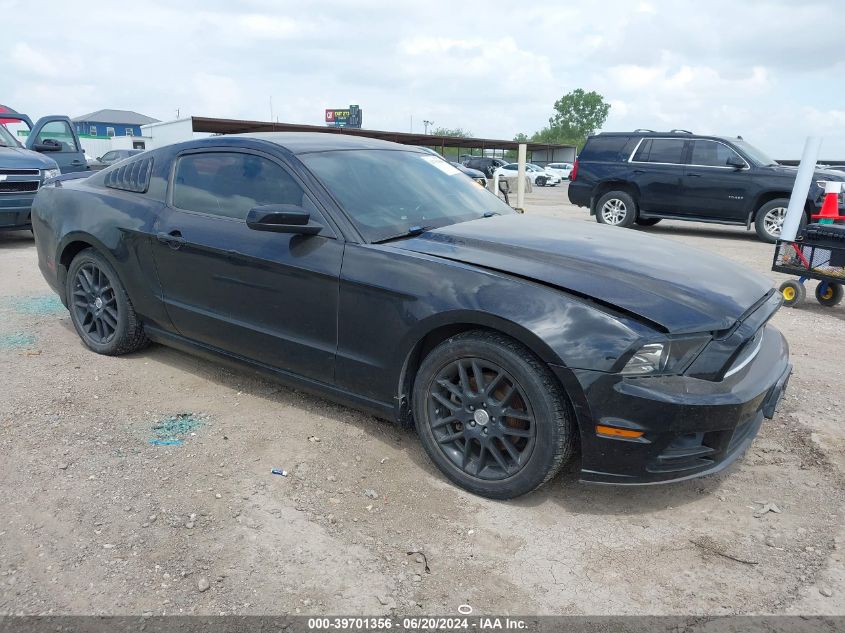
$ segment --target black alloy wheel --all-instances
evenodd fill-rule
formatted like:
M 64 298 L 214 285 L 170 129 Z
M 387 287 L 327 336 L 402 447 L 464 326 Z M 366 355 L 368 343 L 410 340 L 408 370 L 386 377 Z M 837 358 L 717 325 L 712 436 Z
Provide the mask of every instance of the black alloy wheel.
M 119 314 L 115 291 L 109 278 L 94 262 L 89 262 L 79 268 L 73 283 L 73 292 L 71 308 L 75 313 L 75 320 L 79 325 L 86 338 L 99 345 L 106 345 L 114 338 L 119 321 Z
M 415 425 L 426 452 L 438 468 L 454 483 L 475 494 L 497 499 L 509 499 L 528 493 L 551 479 L 574 454 L 577 429 L 565 392 L 547 364 L 521 343 L 498 332 L 478 330 L 458 334 L 440 343 L 427 354 L 421 363 L 414 381 L 412 404 Z
M 440 370 L 430 391 L 429 408 L 430 427 L 441 450 L 455 466 L 473 477 L 491 480 L 505 479 L 517 473 L 528 462 L 536 440 L 536 424 L 524 390 L 510 374 L 495 363 L 479 358 L 462 358 L 448 364 Z
M 74 327 L 86 346 L 98 353 L 108 355 L 119 355 L 135 351 L 150 343 L 142 324 L 126 291 L 115 269 L 103 255 L 91 247 L 78 253 L 69 266 L 65 287 L 68 307 Z

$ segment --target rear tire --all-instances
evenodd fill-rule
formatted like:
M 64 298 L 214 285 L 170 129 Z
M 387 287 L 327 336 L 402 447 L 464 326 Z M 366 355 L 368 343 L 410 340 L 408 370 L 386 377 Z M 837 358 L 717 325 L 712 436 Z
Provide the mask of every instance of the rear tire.
M 824 284 L 820 283 L 816 286 L 815 295 L 818 302 L 822 305 L 828 307 L 832 307 L 837 305 L 843 300 L 843 287 L 839 283 L 831 282 L 827 282 L 827 288 L 823 294 L 821 291 Z
M 772 200 L 761 206 L 756 215 L 755 220 L 755 230 L 757 235 L 760 240 L 768 243 L 774 243 L 779 239 L 783 222 L 785 218 L 789 202 L 790 201 L 786 198 Z
M 551 479 L 574 454 L 576 428 L 563 390 L 547 366 L 523 345 L 499 333 L 472 331 L 454 336 L 434 348 L 424 359 L 415 378 L 412 400 L 415 424 L 426 452 L 438 468 L 455 484 L 475 494 L 496 499 L 510 499 L 530 492 Z
M 646 227 L 653 226 L 660 222 L 662 218 L 640 218 L 638 217 L 635 221 L 637 225 Z
M 780 285 L 779 290 L 783 297 L 783 306 L 792 307 L 800 304 L 806 299 L 806 290 L 805 285 L 796 280 L 789 280 L 784 282 Z
M 634 222 L 638 214 L 636 203 L 632 197 L 626 192 L 622 191 L 610 191 L 599 198 L 596 207 L 596 218 L 597 222 L 604 224 L 623 227 L 630 227 Z
M 79 336 L 88 347 L 99 354 L 110 355 L 120 355 L 136 351 L 147 345 L 149 341 L 137 316 L 131 301 L 114 269 L 104 256 L 91 247 L 77 254 L 69 268 L 66 283 L 66 296 L 73 324 Z

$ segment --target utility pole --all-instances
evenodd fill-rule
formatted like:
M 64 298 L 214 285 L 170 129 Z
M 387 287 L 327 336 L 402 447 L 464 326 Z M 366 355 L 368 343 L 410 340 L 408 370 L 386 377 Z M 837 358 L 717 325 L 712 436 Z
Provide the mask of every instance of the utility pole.
M 428 134 L 428 128 L 431 124 L 433 127 L 434 121 L 429 120 L 425 120 L 423 121 L 425 130 L 425 134 Z

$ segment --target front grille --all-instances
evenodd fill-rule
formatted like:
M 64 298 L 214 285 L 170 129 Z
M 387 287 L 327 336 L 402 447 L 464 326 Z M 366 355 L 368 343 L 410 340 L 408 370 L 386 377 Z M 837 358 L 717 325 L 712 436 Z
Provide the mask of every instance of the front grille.
M 0 193 L 16 193 L 37 192 L 39 185 L 39 181 L 0 181 Z
M 0 169 L 0 175 L 15 176 L 40 176 L 40 173 L 38 169 Z

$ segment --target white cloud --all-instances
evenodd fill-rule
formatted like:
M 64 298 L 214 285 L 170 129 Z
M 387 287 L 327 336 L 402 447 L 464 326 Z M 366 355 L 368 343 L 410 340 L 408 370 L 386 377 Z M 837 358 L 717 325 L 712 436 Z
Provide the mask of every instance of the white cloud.
M 473 3 L 431 0 L 423 5 L 371 0 L 322 0 L 317 10 L 310 4 L 269 0 L 186 0 L 180 3 L 148 0 L 135 8 L 127 25 L 114 26 L 112 3 L 91 0 L 83 13 L 66 2 L 46 0 L 38 7 L 50 20 L 40 20 L 37 30 L 11 29 L 0 42 L 0 56 L 7 61 L 0 81 L 7 104 L 35 116 L 59 112 L 75 115 L 103 108 L 125 108 L 166 120 L 175 113 L 268 119 L 270 97 L 280 120 L 320 124 L 324 108 L 360 103 L 366 127 L 407 130 L 412 115 L 419 131 L 424 117 L 446 127 L 463 127 L 480 136 L 509 138 L 518 132 L 530 133 L 547 124 L 555 99 L 576 88 L 599 91 L 612 105 L 607 129 L 684 127 L 698 131 L 741 134 L 779 157 L 797 156 L 807 133 L 825 134 L 827 151 L 845 160 L 845 142 L 838 140 L 845 92 L 830 76 L 842 76 L 845 65 L 835 53 L 840 47 L 838 30 L 822 26 L 829 22 L 830 0 L 807 0 L 797 10 L 794 2 L 775 0 L 741 3 L 731 0 L 679 4 L 665 0 L 605 0 L 600 9 L 588 3 L 522 5 L 491 0 L 482 11 Z M 31 14 L 26 0 L 0 0 L 5 15 Z

